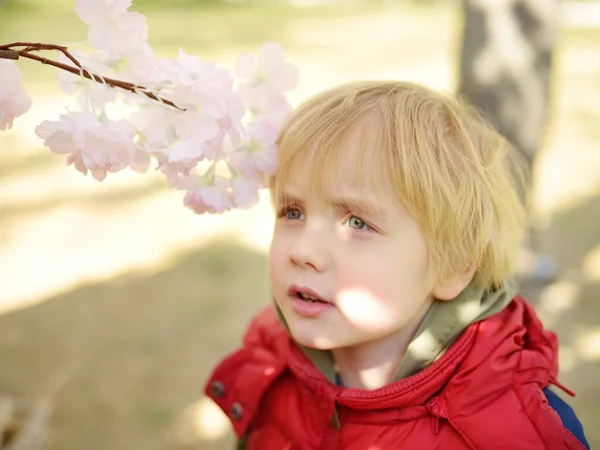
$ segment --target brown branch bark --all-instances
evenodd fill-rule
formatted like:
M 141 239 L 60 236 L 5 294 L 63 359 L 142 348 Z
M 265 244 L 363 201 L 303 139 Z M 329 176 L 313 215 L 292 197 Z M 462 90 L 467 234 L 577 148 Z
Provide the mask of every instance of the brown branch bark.
M 17 60 L 19 59 L 19 55 L 18 51 L 10 50 L 0 50 L 0 59 L 4 59 Z
M 0 46 L 0 49 L 10 49 L 13 47 L 27 47 L 22 51 L 26 52 L 36 50 L 40 51 L 45 50 L 56 50 L 61 52 L 78 67 L 82 67 L 81 66 L 80 62 L 69 52 L 67 47 L 53 44 L 48 44 L 25 42 L 17 42 L 9 44 Z
M 5 59 L 18 60 L 20 57 L 37 61 L 86 78 L 90 80 L 134 93 L 140 93 L 151 99 L 165 104 L 181 110 L 185 110 L 168 100 L 157 96 L 148 90 L 146 87 L 129 82 L 106 77 L 101 77 L 90 72 L 81 66 L 81 63 L 68 51 L 67 47 L 51 44 L 47 44 L 24 42 L 16 42 L 10 44 L 0 45 L 0 59 Z M 76 67 L 47 58 L 33 54 L 30 52 L 52 50 L 59 51 L 65 55 Z M 19 50 L 13 49 L 13 47 L 26 47 Z

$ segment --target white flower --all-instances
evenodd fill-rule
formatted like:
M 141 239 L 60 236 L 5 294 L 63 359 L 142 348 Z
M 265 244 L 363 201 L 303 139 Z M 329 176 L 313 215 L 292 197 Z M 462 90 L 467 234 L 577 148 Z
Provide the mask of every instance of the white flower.
M 0 60 L 0 130 L 4 130 L 11 127 L 15 118 L 27 112 L 31 105 L 31 99 L 25 90 L 22 84 L 22 74 L 12 61 L 4 60 Z

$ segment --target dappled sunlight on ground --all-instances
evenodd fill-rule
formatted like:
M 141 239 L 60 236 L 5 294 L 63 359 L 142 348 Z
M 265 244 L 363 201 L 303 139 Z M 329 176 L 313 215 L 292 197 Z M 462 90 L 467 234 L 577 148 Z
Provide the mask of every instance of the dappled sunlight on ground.
M 576 339 L 577 345 L 578 353 L 583 360 L 594 361 L 600 360 L 600 327 L 595 327 L 595 328 L 580 332 Z
M 56 448 L 84 448 L 91 450 L 142 448 L 149 449 L 180 448 L 174 439 L 194 436 L 211 449 L 230 448 L 231 435 L 223 436 L 205 403 L 196 404 L 203 396 L 203 386 L 215 361 L 238 345 L 248 319 L 269 301 L 266 261 L 264 253 L 223 240 L 214 240 L 210 243 L 191 248 L 171 261 L 167 268 L 145 272 L 130 271 L 108 280 L 84 284 L 34 305 L 0 315 L 0 361 L 12 361 L 3 365 L 0 374 L 0 389 L 35 400 L 46 399 L 55 405 L 50 424 L 51 436 Z M 90 436 L 99 435 L 100 439 L 90 441 Z
M 600 244 L 598 244 L 586 255 L 582 263 L 582 271 L 587 278 L 591 281 L 596 282 L 600 282 Z
M 127 270 L 159 270 L 179 253 L 192 246 L 213 240 L 215 236 L 228 237 L 233 242 L 240 242 L 265 251 L 269 243 L 272 224 L 268 195 L 264 195 L 260 205 L 250 211 L 237 211 L 221 215 L 196 216 L 182 207 L 180 193 L 171 190 L 145 196 L 135 201 L 102 206 L 81 204 L 60 206 L 28 217 L 23 221 L 17 220 L 3 224 L 3 240 L 0 260 L 3 288 L 0 297 L 0 309 L 6 311 L 71 288 L 78 284 L 112 278 Z
M 170 432 L 172 439 L 178 444 L 187 446 L 196 444 L 200 441 L 214 441 L 224 437 L 230 430 L 229 418 L 220 410 L 212 400 L 207 397 L 202 398 L 184 410 L 182 414 L 178 417 Z
M 578 299 L 579 289 L 577 283 L 566 279 L 555 282 L 544 288 L 540 295 L 540 299 L 537 306 L 537 312 L 545 326 L 552 328 L 560 318 L 565 311 L 572 308 L 576 305 Z

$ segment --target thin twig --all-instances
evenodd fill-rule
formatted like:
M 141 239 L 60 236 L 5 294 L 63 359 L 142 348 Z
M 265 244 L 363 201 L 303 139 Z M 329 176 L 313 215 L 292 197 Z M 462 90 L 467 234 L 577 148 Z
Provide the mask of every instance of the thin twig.
M 33 60 L 62 69 L 73 74 L 81 76 L 96 82 L 119 88 L 134 93 L 141 93 L 151 99 L 173 107 L 180 110 L 185 110 L 172 102 L 153 93 L 146 87 L 132 83 L 92 74 L 82 66 L 80 62 L 67 50 L 67 47 L 51 44 L 47 44 L 23 42 L 15 42 L 15 43 L 4 45 L 0 45 L 0 59 L 19 59 L 19 57 L 25 58 Z M 54 50 L 59 51 L 65 55 L 68 59 L 74 63 L 75 67 L 50 59 L 30 53 L 33 51 L 41 51 L 44 50 Z M 12 47 L 26 47 L 18 51 L 12 49 Z
M 56 50 L 61 52 L 78 67 L 82 67 L 81 66 L 80 62 L 69 52 L 67 47 L 53 44 L 32 43 L 28 42 L 16 42 L 14 43 L 1 46 L 0 45 L 0 49 L 10 49 L 13 47 L 26 47 L 23 51 L 40 50 Z

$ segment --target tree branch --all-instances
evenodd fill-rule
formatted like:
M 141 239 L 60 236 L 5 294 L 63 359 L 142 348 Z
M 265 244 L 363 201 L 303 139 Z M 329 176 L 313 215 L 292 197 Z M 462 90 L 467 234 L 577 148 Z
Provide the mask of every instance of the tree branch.
M 149 91 L 146 87 L 132 83 L 101 76 L 93 74 L 86 69 L 82 67 L 81 63 L 68 51 L 67 47 L 51 44 L 47 44 L 23 42 L 16 42 L 10 44 L 0 45 L 0 59 L 6 59 L 17 60 L 21 57 L 33 60 L 62 69 L 73 74 L 81 76 L 96 82 L 125 90 L 134 93 L 140 93 L 151 99 L 173 107 L 180 110 L 185 110 L 168 100 L 160 97 Z M 59 51 L 65 55 L 76 67 L 71 66 L 57 61 L 30 53 L 33 51 L 42 51 L 44 50 L 52 50 Z M 13 47 L 26 47 L 23 49 L 14 51 Z
M 17 60 L 19 59 L 19 55 L 18 51 L 12 50 L 1 50 L 0 48 L 0 59 L 4 59 Z

